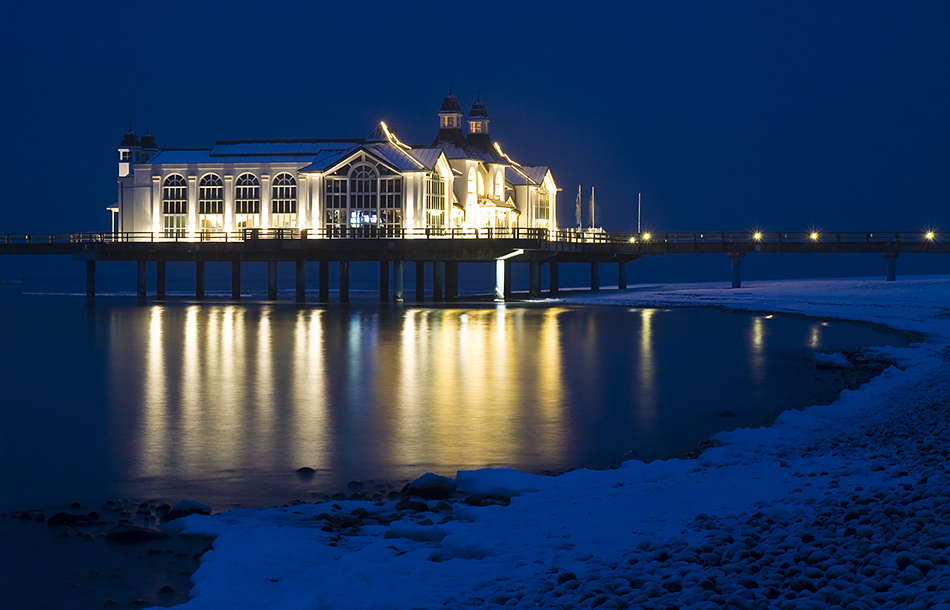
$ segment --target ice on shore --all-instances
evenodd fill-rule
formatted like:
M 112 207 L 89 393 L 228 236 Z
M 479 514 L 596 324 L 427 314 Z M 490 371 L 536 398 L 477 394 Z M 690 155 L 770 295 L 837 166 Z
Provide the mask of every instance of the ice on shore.
M 853 366 L 844 355 L 839 352 L 838 353 L 826 354 L 814 351 L 812 359 L 814 365 L 818 368 L 850 368 Z
M 853 280 L 748 283 L 741 292 L 710 285 L 648 286 L 614 294 L 578 296 L 571 301 L 635 306 L 708 305 L 870 321 L 927 334 L 927 341 L 911 348 L 867 350 L 864 356 L 896 364 L 857 391 L 844 390 L 836 403 L 783 413 L 772 427 L 729 431 L 715 437 L 719 445 L 694 460 L 630 461 L 611 471 L 576 470 L 553 478 L 493 469 L 458 472 L 456 498 L 449 504 L 432 501 L 398 512 L 394 502 L 347 501 L 183 518 L 185 532 L 217 535 L 213 549 L 202 557 L 188 609 L 219 608 L 669 608 L 950 608 L 950 478 L 946 471 L 950 445 L 950 327 L 946 305 L 950 300 L 950 277 L 899 281 Z

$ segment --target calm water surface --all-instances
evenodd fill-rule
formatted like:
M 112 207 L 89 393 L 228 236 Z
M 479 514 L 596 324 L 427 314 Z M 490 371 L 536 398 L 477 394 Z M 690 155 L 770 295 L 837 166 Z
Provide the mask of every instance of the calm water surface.
M 836 372 L 817 375 L 810 361 L 812 351 L 908 344 L 904 335 L 865 325 L 702 309 L 673 310 L 489 304 L 440 307 L 358 305 L 342 306 L 177 301 L 139 305 L 132 299 L 19 296 L 0 299 L 3 404 L 0 408 L 0 511 L 78 500 L 93 503 L 112 497 L 200 500 L 220 509 L 236 504 L 263 506 L 340 490 L 350 480 L 394 482 L 430 471 L 451 475 L 457 470 L 502 465 L 533 471 L 608 466 L 629 452 L 645 459 L 686 452 L 719 430 L 765 423 L 782 410 L 809 405 L 834 392 Z M 294 472 L 304 465 L 318 471 L 306 480 Z M 716 417 L 727 408 L 736 418 Z

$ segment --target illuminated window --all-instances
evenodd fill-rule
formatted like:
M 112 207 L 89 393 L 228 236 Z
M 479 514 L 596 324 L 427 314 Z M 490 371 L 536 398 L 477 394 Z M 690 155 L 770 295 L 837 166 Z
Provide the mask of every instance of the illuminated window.
M 380 201 L 379 204 L 379 224 L 392 227 L 402 227 L 402 180 L 399 176 L 390 178 L 381 178 L 379 182 Z
M 499 200 L 504 200 L 504 182 L 503 175 L 501 169 L 495 173 L 494 194 Z
M 454 128 L 458 126 L 455 116 L 450 116 L 443 115 L 441 118 L 441 128 Z
M 538 196 L 536 208 L 536 223 L 539 228 L 547 228 L 549 224 L 550 214 L 550 194 L 543 189 L 538 191 Z
M 235 183 L 235 227 L 238 229 L 260 227 L 261 204 L 260 199 L 260 186 L 257 177 L 250 173 L 246 173 L 239 176 Z
M 425 201 L 426 213 L 426 227 L 442 228 L 446 225 L 445 202 L 445 182 L 438 172 L 433 172 L 426 181 L 426 197 Z
M 477 177 L 477 191 L 479 196 L 484 196 L 485 192 L 485 188 L 484 181 L 482 174 L 479 172 L 476 173 Z
M 214 174 L 207 174 L 200 180 L 198 188 L 198 223 L 199 229 L 202 233 L 223 231 L 223 212 L 224 208 L 223 195 L 223 184 L 221 178 Z
M 271 206 L 272 216 L 272 226 L 276 228 L 292 228 L 296 226 L 297 214 L 296 181 L 290 173 L 281 173 L 275 177 L 272 187 L 272 202 Z
M 208 174 L 203 177 L 199 183 L 199 195 L 198 200 L 199 214 L 223 214 L 223 184 L 221 178 L 214 174 Z
M 355 166 L 350 175 L 350 226 L 374 225 L 378 223 L 378 174 L 372 166 L 365 164 Z
M 476 172 L 473 167 L 469 169 L 468 175 L 467 190 L 470 199 L 474 200 L 474 197 L 476 193 Z
M 121 150 L 123 151 L 120 151 L 120 161 L 129 161 L 131 157 L 130 151 L 125 150 Z
M 325 179 L 325 208 L 329 210 L 334 209 L 346 209 L 347 205 L 347 184 L 348 182 L 346 178 L 335 178 L 329 177 Z
M 177 174 L 173 174 L 166 177 L 163 184 L 162 203 L 164 233 L 166 237 L 184 236 L 187 218 L 187 183 L 184 177 Z
M 482 121 L 470 121 L 470 133 L 482 133 Z

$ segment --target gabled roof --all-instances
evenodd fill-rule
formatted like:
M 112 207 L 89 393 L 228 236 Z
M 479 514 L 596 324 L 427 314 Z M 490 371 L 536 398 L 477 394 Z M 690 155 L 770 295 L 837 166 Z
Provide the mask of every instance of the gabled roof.
M 439 148 L 413 148 L 406 152 L 408 152 L 428 169 L 433 169 L 437 163 L 438 159 L 443 153 L 443 149 Z
M 540 184 L 544 181 L 545 176 L 549 170 L 549 166 L 521 166 L 521 170 L 527 174 L 535 183 Z
M 529 174 L 525 174 L 519 173 L 514 167 L 508 166 L 505 169 L 505 180 L 514 185 L 527 185 L 538 184 L 530 176 Z M 525 168 L 521 168 L 523 173 L 524 169 Z
M 368 154 L 396 171 L 418 171 L 425 168 L 432 169 L 419 160 L 414 161 L 415 157 L 387 142 L 375 142 L 367 144 L 352 146 L 346 150 L 324 151 L 326 154 L 314 160 L 314 162 L 299 171 L 309 173 L 329 171 L 344 161 L 361 152 Z

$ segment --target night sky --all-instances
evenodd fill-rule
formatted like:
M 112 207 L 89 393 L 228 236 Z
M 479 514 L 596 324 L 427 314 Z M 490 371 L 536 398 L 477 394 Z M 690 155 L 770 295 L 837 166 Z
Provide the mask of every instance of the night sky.
M 491 116 L 493 137 L 520 163 L 550 165 L 560 187 L 558 223 L 573 226 L 576 186 L 583 185 L 585 205 L 591 186 L 597 187 L 598 224 L 611 231 L 636 230 L 638 192 L 643 192 L 643 227 L 652 231 L 783 230 L 950 230 L 950 4 L 943 2 L 861 2 L 769 3 L 444 3 L 350 2 L 268 5 L 257 3 L 21 3 L 5 8 L 1 39 L 4 119 L 3 165 L 7 179 L 0 233 L 108 230 L 110 218 L 104 208 L 116 200 L 116 147 L 130 124 L 140 136 L 148 128 L 162 148 L 207 148 L 217 140 L 355 137 L 368 135 L 380 119 L 396 126 L 402 141 L 428 145 L 436 135 L 438 108 L 450 85 L 466 111 L 479 93 Z M 865 255 L 857 268 L 841 256 L 820 265 L 763 256 L 745 263 L 753 275 L 877 274 L 884 261 Z M 726 278 L 728 260 L 724 256 L 641 262 L 644 277 L 678 280 Z M 907 256 L 898 272 L 950 271 L 950 259 Z

